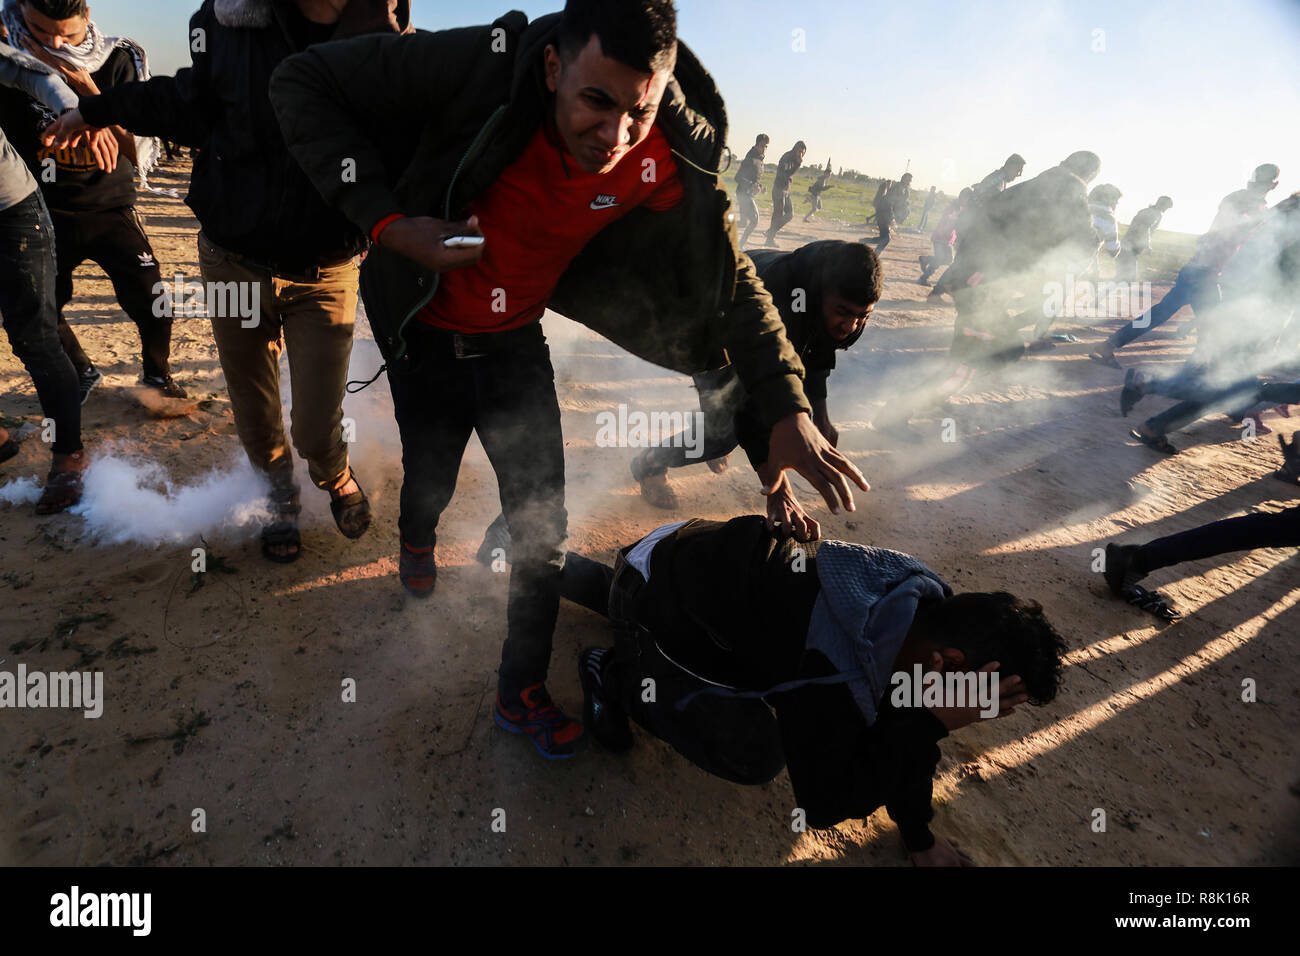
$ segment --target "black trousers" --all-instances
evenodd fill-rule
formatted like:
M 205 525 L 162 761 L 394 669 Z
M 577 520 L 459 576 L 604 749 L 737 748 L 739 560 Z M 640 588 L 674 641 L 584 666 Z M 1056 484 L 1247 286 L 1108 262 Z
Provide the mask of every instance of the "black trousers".
M 60 345 L 54 297 L 55 273 L 55 238 L 42 195 L 38 188 L 29 197 L 0 213 L 0 321 L 15 353 L 32 378 L 44 415 L 54 422 L 53 453 L 68 454 L 81 450 L 81 410 L 75 369 Z
M 1205 384 L 1193 375 L 1185 379 L 1169 379 L 1148 390 L 1153 392 L 1182 400 L 1165 411 L 1146 420 L 1146 425 L 1156 434 L 1164 435 L 1182 428 L 1215 411 L 1225 411 L 1240 417 L 1258 404 L 1286 405 L 1300 403 L 1300 383 L 1282 382 L 1264 382 L 1258 378 L 1250 378 L 1226 385 Z
M 404 471 L 399 528 L 404 541 L 415 546 L 435 545 L 439 518 L 453 495 L 464 450 L 472 433 L 477 432 L 496 474 L 501 503 L 512 541 L 506 640 L 503 648 L 499 679 L 503 697 L 510 699 L 527 687 L 546 679 L 559 600 L 559 578 L 566 548 L 567 524 L 563 440 L 549 350 L 539 322 L 512 332 L 481 335 L 455 335 L 416 321 L 407 326 L 408 353 L 387 370 L 402 442 Z
M 1167 566 L 1238 551 L 1272 547 L 1300 547 L 1300 505 L 1276 513 L 1258 513 L 1221 520 L 1184 532 L 1160 538 L 1141 546 L 1134 556 L 1134 568 L 1145 574 Z
M 678 440 L 675 435 L 668 441 L 647 449 L 643 456 L 641 469 L 644 474 L 664 474 L 670 469 L 714 460 L 730 454 L 739 444 L 735 424 L 735 416 L 744 406 L 747 396 L 733 367 L 729 365 L 721 369 L 695 374 L 693 378 L 703 416 L 702 437 L 697 431 L 696 440 L 704 439 L 697 449 L 687 449 L 684 437 Z M 691 452 L 698 452 L 693 458 Z
M 57 243 L 56 303 L 58 311 L 58 329 L 63 348 L 80 374 L 93 364 L 63 316 L 64 306 L 73 298 L 73 272 L 87 259 L 96 262 L 109 277 L 119 304 L 138 329 L 141 342 L 141 357 L 144 374 L 151 377 L 168 376 L 172 318 L 154 314 L 162 276 L 141 218 L 133 206 L 101 212 L 51 212 Z
M 747 785 L 763 784 L 774 778 L 786 765 L 776 716 L 763 700 L 711 695 L 698 696 L 682 709 L 677 705 L 696 691 L 714 686 L 695 669 L 698 662 L 669 659 L 656 635 L 646 626 L 637 604 L 646 585 L 639 572 L 620 557 L 614 569 L 576 554 L 569 554 L 561 580 L 562 596 L 610 618 L 616 644 L 603 674 L 607 697 L 650 734 L 664 741 L 698 767 L 725 780 Z M 710 640 L 703 632 L 697 635 L 672 635 L 674 648 Z

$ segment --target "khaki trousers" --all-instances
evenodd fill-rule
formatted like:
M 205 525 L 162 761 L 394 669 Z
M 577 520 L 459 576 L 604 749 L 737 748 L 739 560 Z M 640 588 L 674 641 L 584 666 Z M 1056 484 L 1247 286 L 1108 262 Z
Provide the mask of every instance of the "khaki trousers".
M 199 234 L 199 268 L 208 291 L 217 283 L 236 283 L 240 301 L 249 306 L 256 291 L 257 314 L 246 318 L 216 304 L 210 291 L 207 297 L 214 335 L 233 410 L 237 433 L 252 466 L 273 476 L 292 471 L 293 464 L 284 433 L 280 390 L 279 357 L 287 349 L 291 391 L 291 439 L 300 456 L 307 461 L 312 482 L 319 488 L 336 492 L 349 480 L 348 449 L 342 433 L 342 407 L 350 357 L 358 295 L 358 261 L 319 270 L 319 278 L 311 281 L 279 275 L 240 260 Z M 233 292 L 226 301 L 236 301 Z

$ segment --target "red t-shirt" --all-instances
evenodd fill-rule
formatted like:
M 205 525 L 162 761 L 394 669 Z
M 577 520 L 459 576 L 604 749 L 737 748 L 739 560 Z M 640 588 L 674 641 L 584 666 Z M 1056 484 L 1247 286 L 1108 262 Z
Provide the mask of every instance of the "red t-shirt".
M 475 265 L 442 273 L 437 293 L 416 318 L 436 327 L 463 333 L 509 331 L 539 319 L 562 274 L 596 233 L 640 205 L 661 212 L 681 202 L 683 190 L 668 142 L 656 126 L 607 175 L 586 174 L 540 127 L 524 151 L 470 207 L 486 240 L 483 257 Z

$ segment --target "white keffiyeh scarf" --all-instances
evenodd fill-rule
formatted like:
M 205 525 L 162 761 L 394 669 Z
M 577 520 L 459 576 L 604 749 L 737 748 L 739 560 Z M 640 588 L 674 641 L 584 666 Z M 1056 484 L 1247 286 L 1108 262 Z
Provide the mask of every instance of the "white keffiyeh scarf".
M 126 50 L 132 58 L 139 82 L 150 78 L 147 55 L 142 47 L 134 40 L 124 37 L 104 37 L 93 21 L 88 21 L 86 37 L 79 46 L 65 45 L 57 49 L 41 46 L 46 53 L 73 68 L 93 73 L 102 67 L 114 50 L 121 48 Z M 0 12 L 0 19 L 8 30 L 11 46 L 24 50 L 24 40 L 35 42 L 21 13 L 20 0 L 4 0 L 4 5 Z M 141 187 L 148 191 L 173 194 L 174 190 L 158 190 L 148 184 L 147 177 L 158 161 L 161 152 L 159 141 L 154 138 L 136 137 L 137 161 Z M 38 108 L 51 121 L 55 118 L 43 107 Z

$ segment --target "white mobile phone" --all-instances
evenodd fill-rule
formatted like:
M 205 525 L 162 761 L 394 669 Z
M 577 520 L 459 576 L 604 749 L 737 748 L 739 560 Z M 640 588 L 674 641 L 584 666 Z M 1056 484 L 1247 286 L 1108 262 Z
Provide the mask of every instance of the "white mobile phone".
M 485 238 L 481 236 L 451 236 L 444 238 L 443 243 L 446 248 L 470 248 L 479 246 L 484 243 Z

